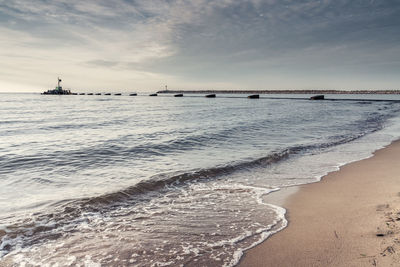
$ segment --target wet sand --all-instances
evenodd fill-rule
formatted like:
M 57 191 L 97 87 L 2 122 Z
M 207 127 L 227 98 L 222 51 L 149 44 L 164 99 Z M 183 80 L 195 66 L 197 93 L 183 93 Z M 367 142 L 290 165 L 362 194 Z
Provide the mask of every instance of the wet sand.
M 396 141 L 386 148 L 377 151 L 373 157 L 343 166 L 339 171 L 328 174 L 321 182 L 300 186 L 298 191 L 288 197 L 282 205 L 288 210 L 287 217 L 289 221 L 288 227 L 273 236 L 258 246 L 246 252 L 238 266 L 265 266 L 400 266 L 400 141 Z

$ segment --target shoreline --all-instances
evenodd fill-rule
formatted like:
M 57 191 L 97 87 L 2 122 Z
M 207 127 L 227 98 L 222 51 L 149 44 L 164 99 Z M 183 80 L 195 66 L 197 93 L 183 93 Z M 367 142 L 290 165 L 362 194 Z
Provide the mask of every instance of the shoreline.
M 326 175 L 319 182 L 297 186 L 290 192 L 267 196 L 268 202 L 282 206 L 287 210 L 286 217 L 288 221 L 288 226 L 279 232 L 273 235 L 260 244 L 246 251 L 237 266 L 375 266 L 400 266 L 400 255 L 395 252 L 400 251 L 400 240 L 395 237 L 400 234 L 400 167 L 396 159 L 400 158 L 400 140 L 396 140 L 386 147 L 375 151 L 372 157 L 344 165 L 337 170 Z

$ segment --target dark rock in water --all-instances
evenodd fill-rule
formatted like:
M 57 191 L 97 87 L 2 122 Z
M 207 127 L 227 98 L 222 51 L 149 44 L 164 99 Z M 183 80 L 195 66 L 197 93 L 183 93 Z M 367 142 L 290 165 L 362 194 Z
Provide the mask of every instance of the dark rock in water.
M 324 95 L 316 95 L 311 97 L 310 96 L 310 100 L 324 100 Z
M 251 99 L 259 99 L 259 95 L 258 94 L 256 95 L 249 95 L 248 98 Z
M 174 97 L 183 97 L 183 94 L 175 94 Z
M 150 96 L 157 96 L 159 94 L 155 93 L 153 94 L 148 95 Z
M 97 93 L 94 95 L 101 95 L 101 93 Z
M 73 95 L 79 95 L 76 93 L 70 93 Z
M 106 93 L 103 95 L 111 95 L 111 93 Z
M 137 96 L 137 93 L 132 93 L 128 96 Z
M 121 93 L 115 93 L 117 94 L 113 94 L 116 96 L 121 96 Z
M 79 95 L 85 95 L 85 93 L 79 93 Z
M 208 94 L 210 95 L 206 95 L 205 97 L 210 98 L 215 98 L 216 96 L 216 94 Z
M 93 95 L 93 93 L 89 93 L 86 95 Z

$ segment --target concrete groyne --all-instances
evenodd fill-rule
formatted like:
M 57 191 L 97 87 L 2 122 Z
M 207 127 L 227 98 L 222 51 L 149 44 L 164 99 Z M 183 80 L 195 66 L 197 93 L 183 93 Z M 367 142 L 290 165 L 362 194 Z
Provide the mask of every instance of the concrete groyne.
M 156 92 L 158 93 L 181 94 L 310 94 L 314 95 L 325 94 L 400 94 L 400 90 L 164 90 Z

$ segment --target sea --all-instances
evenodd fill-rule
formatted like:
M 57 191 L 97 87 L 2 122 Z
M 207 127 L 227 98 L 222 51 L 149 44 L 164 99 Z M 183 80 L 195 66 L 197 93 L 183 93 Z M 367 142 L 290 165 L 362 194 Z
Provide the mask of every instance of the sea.
M 284 207 L 268 202 L 266 196 L 277 194 L 285 188 L 319 181 L 323 176 L 345 164 L 373 156 L 373 152 L 388 145 L 400 137 L 400 95 L 326 95 L 325 101 L 310 101 L 308 95 L 261 95 L 259 99 L 248 99 L 246 95 L 222 94 L 213 99 L 194 94 L 178 98 L 168 94 L 151 97 L 146 94 L 136 96 L 122 95 L 69 95 L 11 94 L 1 93 L 0 99 L 0 266 L 236 266 L 245 251 L 287 226 Z

